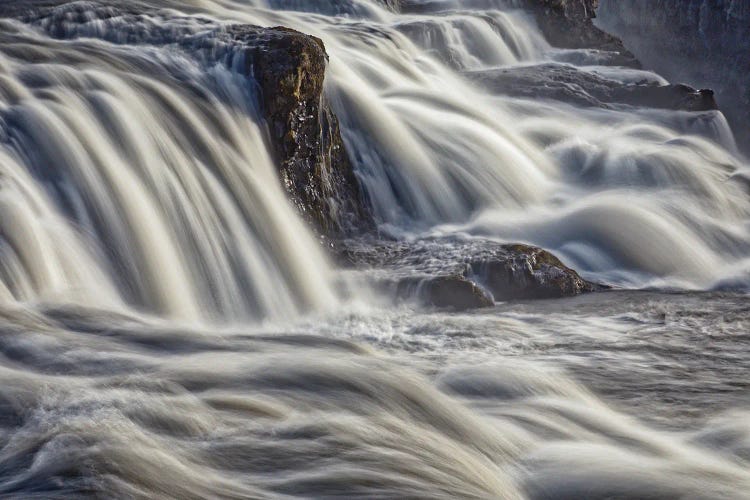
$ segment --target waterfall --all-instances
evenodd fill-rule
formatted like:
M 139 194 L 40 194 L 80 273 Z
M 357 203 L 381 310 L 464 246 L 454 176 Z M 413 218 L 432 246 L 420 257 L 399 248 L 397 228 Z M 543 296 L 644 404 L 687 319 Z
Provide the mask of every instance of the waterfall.
M 614 66 L 611 50 L 555 48 L 519 0 L 0 0 L 0 495 L 4 498 L 252 498 L 741 499 L 750 493 L 750 414 L 748 407 L 750 248 L 750 170 L 723 112 L 684 105 L 709 102 L 712 95 L 669 86 L 666 77 L 647 70 Z M 362 189 L 342 203 L 324 161 L 292 173 L 319 177 L 321 206 L 373 215 L 356 230 L 334 238 L 308 223 L 313 218 L 291 192 L 287 164 L 278 144 L 306 140 L 270 112 L 274 84 L 296 98 L 293 121 L 322 129 L 303 146 L 346 163 L 346 181 Z M 538 275 L 543 278 L 584 295 L 536 301 L 513 291 L 494 297 L 484 276 Z M 417 304 L 403 297 L 457 285 L 470 311 L 451 309 L 457 302 Z M 311 45 L 319 59 L 293 65 L 296 75 L 280 78 L 264 56 L 308 58 Z M 526 245 L 540 246 L 507 266 L 497 259 Z M 626 100 L 643 88 L 678 101 Z M 300 97 L 308 81 L 315 80 L 315 107 Z M 605 291 L 565 268 L 562 261 L 590 280 L 625 288 Z M 303 72 L 326 65 L 325 82 Z
M 624 2 L 603 0 L 599 9 L 597 23 L 608 31 L 620 37 L 642 62 L 647 67 L 657 71 L 672 80 L 712 88 L 716 93 L 721 107 L 734 127 L 738 142 L 745 154 L 750 153 L 750 131 L 747 124 L 750 120 L 750 35 L 750 3 L 743 0 L 710 1 L 706 0 L 664 1 L 655 10 L 651 2 L 639 0 Z
M 2 216 L 0 224 L 0 296 L 20 301 L 69 302 L 101 307 L 124 306 L 183 319 L 232 321 L 293 315 L 305 309 L 327 307 L 336 302 L 329 268 L 321 249 L 285 198 L 278 179 L 258 110 L 258 98 L 254 82 L 218 61 L 204 61 L 170 49 L 178 33 L 201 31 L 201 24 L 183 17 L 142 18 L 140 24 L 106 26 L 93 15 L 90 23 L 77 27 L 93 31 L 63 34 L 76 40 L 55 40 L 34 28 L 12 21 L 3 21 L 0 57 L 0 152 Z M 85 37 L 98 36 L 115 41 L 126 38 L 136 42 L 117 46 Z M 61 27 L 44 18 L 39 26 L 50 30 Z M 158 35 L 148 29 L 158 24 L 163 28 Z M 145 33 L 161 37 L 158 44 Z
M 728 125 L 720 111 L 697 113 L 617 107 L 609 109 L 585 108 L 533 98 L 521 99 L 494 94 L 465 80 L 469 73 L 550 63 L 564 65 L 575 59 L 578 70 L 623 83 L 642 81 L 665 83 L 658 75 L 644 71 L 600 65 L 598 52 L 551 49 L 526 13 L 511 9 L 512 2 L 407 2 L 403 13 L 378 10 L 374 1 L 372 11 L 352 10 L 348 18 L 317 16 L 285 11 L 244 16 L 231 11 L 232 2 L 215 2 L 212 12 L 253 22 L 285 23 L 323 38 L 332 55 L 327 90 L 342 123 L 344 137 L 382 230 L 400 236 L 465 234 L 507 242 L 524 241 L 552 250 L 589 277 L 616 285 L 690 288 L 747 287 L 750 240 L 748 229 L 747 162 L 738 152 Z M 329 2 L 312 3 L 304 10 L 319 11 Z
M 551 101 L 508 97 L 475 84 L 470 74 L 545 63 L 569 65 L 570 53 L 550 47 L 527 14 L 512 8 L 513 2 L 406 2 L 402 13 L 376 1 L 306 2 L 154 2 L 155 11 L 124 20 L 115 10 L 102 17 L 92 5 L 88 17 L 71 18 L 63 6 L 35 22 L 4 21 L 1 61 L 3 205 L 11 216 L 2 217 L 2 295 L 23 301 L 68 300 L 93 304 L 120 303 L 145 311 L 188 318 L 233 319 L 274 316 L 335 304 L 334 277 L 312 236 L 287 203 L 274 170 L 253 81 L 207 54 L 189 50 L 185 38 L 210 36 L 221 24 L 239 22 L 264 26 L 283 25 L 323 38 L 330 56 L 325 92 L 336 112 L 354 169 L 381 230 L 400 237 L 461 234 L 507 242 L 525 242 L 551 249 L 591 278 L 617 285 L 710 288 L 726 282 L 745 287 L 750 243 L 744 160 L 737 154 L 726 122 L 720 112 L 691 113 L 658 110 L 581 108 Z M 598 66 L 597 53 L 578 51 L 577 69 L 613 81 L 659 80 L 659 76 L 643 71 Z

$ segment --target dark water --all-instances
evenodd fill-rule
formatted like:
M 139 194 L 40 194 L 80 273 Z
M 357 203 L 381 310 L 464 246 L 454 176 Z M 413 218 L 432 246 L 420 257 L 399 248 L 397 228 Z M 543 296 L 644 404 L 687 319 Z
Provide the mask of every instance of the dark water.
M 2 361 L 2 491 L 8 495 L 132 497 L 216 497 L 237 498 L 287 496 L 618 498 L 741 498 L 747 490 L 750 453 L 747 304 L 744 296 L 617 292 L 566 300 L 507 305 L 472 314 L 421 313 L 408 308 L 361 311 L 311 318 L 284 326 L 202 329 L 84 309 L 54 308 L 39 312 L 9 308 L 3 309 Z

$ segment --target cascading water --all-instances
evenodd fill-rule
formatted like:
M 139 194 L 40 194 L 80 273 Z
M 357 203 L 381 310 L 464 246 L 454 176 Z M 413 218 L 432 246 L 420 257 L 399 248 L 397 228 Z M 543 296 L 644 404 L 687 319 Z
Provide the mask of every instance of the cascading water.
M 406 2 L 416 14 L 395 14 L 371 2 L 272 2 L 271 7 L 321 12 L 317 15 L 247 8 L 232 2 L 213 2 L 205 9 L 217 16 L 260 25 L 283 24 L 322 37 L 332 55 L 326 90 L 343 125 L 343 134 L 382 229 L 397 234 L 442 234 L 460 232 L 511 242 L 525 241 L 554 251 L 592 278 L 624 286 L 671 286 L 703 289 L 728 285 L 746 288 L 748 281 L 747 257 L 750 250 L 747 222 L 750 206 L 746 193 L 747 168 L 738 154 L 724 117 L 716 111 L 700 114 L 669 111 L 597 110 L 492 95 L 466 82 L 466 72 L 570 58 L 569 52 L 552 50 L 523 12 L 503 10 L 513 2 L 473 2 Z M 662 80 L 646 71 L 597 66 L 600 56 L 595 52 L 578 51 L 581 68 L 614 81 Z M 327 17 L 344 12 L 350 17 Z M 623 224 L 612 224 L 609 215 Z
M 720 111 L 686 112 L 620 105 L 582 106 L 596 98 L 573 80 L 563 93 L 580 99 L 574 103 L 510 94 L 482 83 L 481 76 L 545 66 L 624 83 L 667 81 L 647 71 L 603 65 L 601 51 L 553 49 L 518 2 L 507 0 L 175 0 L 72 2 L 19 18 L 18 12 L 62 2 L 39 0 L 17 9 L 0 6 L 0 495 L 21 498 L 628 498 L 748 498 L 750 446 L 746 374 L 750 364 L 746 289 L 750 281 L 749 173 Z M 283 192 L 256 83 L 221 37 L 235 23 L 288 27 L 322 38 L 329 54 L 325 90 L 381 236 L 404 240 L 528 242 L 549 249 L 591 279 L 632 288 L 682 289 L 681 293 L 618 291 L 562 300 L 503 304 L 471 313 L 425 310 L 410 304 L 351 304 L 350 273 L 334 266 Z
M 3 217 L 3 294 L 24 301 L 69 301 L 96 305 L 131 304 L 148 311 L 180 318 L 233 320 L 282 315 L 304 308 L 319 308 L 335 301 L 324 257 L 284 197 L 263 135 L 252 83 L 218 61 L 205 62 L 156 46 L 109 46 L 97 41 L 55 41 L 24 25 L 7 21 L 4 26 L 2 73 L 3 200 L 9 215 Z M 65 10 L 39 22 L 40 27 L 67 37 L 99 36 L 115 41 L 136 38 L 144 31 L 141 41 L 168 46 L 203 27 L 187 18 L 143 17 L 138 24 L 105 26 L 95 18 L 88 24 L 65 23 Z

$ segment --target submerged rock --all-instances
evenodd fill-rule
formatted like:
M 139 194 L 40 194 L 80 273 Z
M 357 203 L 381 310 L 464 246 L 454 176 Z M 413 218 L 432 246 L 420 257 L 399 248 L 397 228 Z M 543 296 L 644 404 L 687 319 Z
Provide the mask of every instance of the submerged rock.
M 591 71 L 582 70 L 570 65 L 549 63 L 522 67 L 476 71 L 465 73 L 468 77 L 495 93 L 517 97 L 554 99 L 581 106 L 589 106 L 607 108 L 614 104 L 689 111 L 705 111 L 718 109 L 713 91 L 706 89 L 698 90 L 683 84 L 663 84 L 652 81 L 643 81 L 635 83 L 626 83 L 608 78 Z

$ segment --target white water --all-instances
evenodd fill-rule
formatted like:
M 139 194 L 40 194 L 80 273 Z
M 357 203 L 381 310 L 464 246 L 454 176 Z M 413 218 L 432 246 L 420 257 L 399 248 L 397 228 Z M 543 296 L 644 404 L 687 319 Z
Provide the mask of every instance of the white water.
M 659 76 L 596 66 L 599 54 L 553 51 L 523 13 L 502 10 L 507 1 L 438 2 L 448 13 L 394 14 L 370 0 L 312 2 L 193 0 L 159 4 L 170 9 L 141 16 L 72 22 L 62 10 L 32 26 L 0 19 L 0 494 L 25 498 L 179 498 L 354 497 L 403 498 L 744 498 L 749 490 L 750 430 L 747 425 L 748 316 L 746 295 L 621 293 L 534 304 L 513 304 L 473 314 L 426 313 L 406 306 L 352 310 L 336 292 L 337 274 L 283 196 L 259 119 L 252 83 L 220 62 L 177 45 L 182 36 L 208 36 L 224 22 L 290 26 L 323 38 L 331 58 L 325 89 L 339 116 L 347 145 L 382 231 L 403 237 L 464 236 L 535 243 L 549 248 L 590 277 L 630 287 L 745 288 L 750 280 L 747 168 L 736 152 L 723 116 L 650 110 L 581 109 L 560 103 L 497 97 L 469 84 L 460 71 L 556 60 L 581 60 L 587 69 L 626 82 Z M 268 318 L 265 326 L 176 326 L 191 322 L 239 323 Z
M 556 57 L 528 17 L 516 11 L 458 9 L 409 15 L 393 13 L 370 2 L 304 3 L 309 13 L 265 9 L 266 5 L 207 0 L 183 5 L 191 13 L 211 16 L 209 24 L 173 11 L 85 22 L 64 21 L 64 10 L 36 23 L 36 31 L 7 21 L 19 53 L 3 59 L 5 137 L 3 169 L 13 171 L 6 202 L 36 222 L 6 229 L 4 295 L 21 300 L 123 301 L 148 311 L 192 318 L 233 319 L 273 315 L 336 303 L 323 257 L 282 198 L 254 108 L 253 86 L 218 63 L 174 48 L 186 35 L 210 36 L 211 24 L 233 21 L 262 25 L 288 25 L 323 38 L 331 55 L 326 91 L 341 121 L 344 138 L 381 229 L 398 234 L 463 232 L 499 240 L 534 243 L 554 251 L 589 277 L 618 285 L 710 288 L 724 282 L 746 288 L 750 202 L 741 179 L 745 170 L 722 115 L 652 111 L 583 110 L 560 104 L 495 97 L 466 83 L 459 71 L 532 63 Z M 588 65 L 585 69 L 628 82 L 648 74 Z M 30 44 L 48 52 L 30 66 L 23 59 Z M 175 87 L 169 77 L 188 82 L 204 94 L 199 98 Z M 55 42 L 38 33 L 39 28 L 78 42 Z M 277 2 L 270 7 L 300 8 L 301 3 Z M 64 53 L 71 62 L 49 64 Z M 117 45 L 85 38 L 103 38 Z M 85 55 L 70 56 L 85 47 Z
M 5 21 L 2 28 L 11 34 L 4 48 L 15 57 L 0 54 L 2 150 L 2 275 L 0 294 L 23 301 L 60 301 L 109 307 L 128 303 L 146 311 L 188 319 L 235 320 L 288 315 L 310 307 L 317 309 L 336 303 L 326 262 L 317 245 L 284 197 L 261 129 L 252 83 L 217 62 L 206 66 L 172 51 L 143 46 L 112 47 L 101 42 L 57 43 L 16 22 Z M 192 85 L 179 88 L 178 78 Z M 34 65 L 24 60 L 39 57 Z

